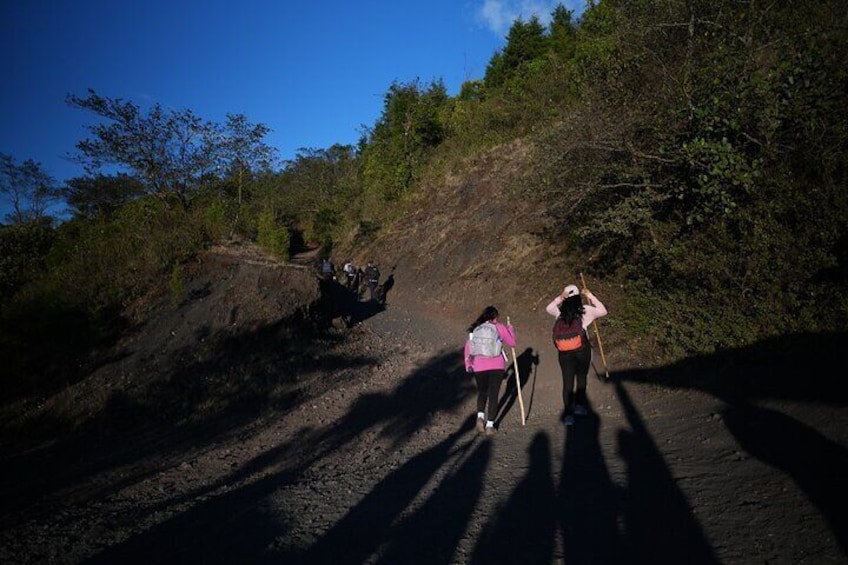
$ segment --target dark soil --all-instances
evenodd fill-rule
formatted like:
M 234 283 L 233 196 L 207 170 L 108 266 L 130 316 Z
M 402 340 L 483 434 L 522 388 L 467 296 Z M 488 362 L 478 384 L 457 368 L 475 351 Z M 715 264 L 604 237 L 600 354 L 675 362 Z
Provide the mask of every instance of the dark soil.
M 848 483 L 848 417 L 845 393 L 831 367 L 845 341 L 797 337 L 757 348 L 652 367 L 611 337 L 602 359 L 596 352 L 589 387 L 591 412 L 570 428 L 562 427 L 559 369 L 548 342 L 549 321 L 541 306 L 511 312 L 520 339 L 517 354 L 522 394 L 517 399 L 514 373 L 508 374 L 495 436 L 480 436 L 474 429 L 475 387 L 462 368 L 461 349 L 466 327 L 483 304 L 472 294 L 421 298 L 429 280 L 397 266 L 386 306 L 342 300 L 334 283 L 321 283 L 309 267 L 279 264 L 247 245 L 220 246 L 186 267 L 186 294 L 177 304 L 166 292 L 131 307 L 132 330 L 116 348 L 98 355 L 92 375 L 59 395 L 4 408 L 0 540 L 1 563 L 430 563 L 848 563 L 848 533 L 844 500 Z

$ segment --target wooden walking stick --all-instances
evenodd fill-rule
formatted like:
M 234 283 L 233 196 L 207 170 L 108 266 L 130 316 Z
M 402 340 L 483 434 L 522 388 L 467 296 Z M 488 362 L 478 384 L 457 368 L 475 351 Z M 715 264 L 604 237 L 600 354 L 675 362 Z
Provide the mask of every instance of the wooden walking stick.
M 515 377 L 516 385 L 516 390 L 520 405 L 522 426 L 526 425 L 525 410 L 522 396 L 521 391 L 521 386 L 518 366 L 516 354 L 514 346 L 512 349 L 512 353 Z M 510 320 L 507 316 L 507 325 L 510 326 Z
M 609 373 L 606 362 L 601 340 L 596 321 L 593 321 L 592 324 L 594 328 L 595 334 L 597 340 L 598 346 L 599 351 L 601 356 L 605 371 L 605 376 L 608 381 L 609 377 Z M 585 280 L 581 271 L 579 275 L 580 277 L 582 286 L 585 291 L 587 289 Z

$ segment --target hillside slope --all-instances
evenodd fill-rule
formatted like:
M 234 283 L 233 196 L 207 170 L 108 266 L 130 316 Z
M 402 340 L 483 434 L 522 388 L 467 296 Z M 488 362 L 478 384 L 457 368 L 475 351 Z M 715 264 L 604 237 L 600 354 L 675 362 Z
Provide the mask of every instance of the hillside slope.
M 520 140 L 496 148 L 462 165 L 461 171 L 450 171 L 444 177 L 431 180 L 418 199 L 409 204 L 409 212 L 378 235 L 375 241 L 362 248 L 338 250 L 338 259 L 353 257 L 360 265 L 371 259 L 380 264 L 384 276 L 394 274 L 394 285 L 391 292 L 427 311 L 461 321 L 464 326 L 470 323 L 486 305 L 494 304 L 521 327 L 536 326 L 547 303 L 568 284 L 580 284 L 579 276 L 582 271 L 587 284 L 613 312 L 626 296 L 627 288 L 606 285 L 585 269 L 585 258 L 565 253 L 568 241 L 550 245 L 548 235 L 554 222 L 528 188 L 534 181 L 528 177 L 533 148 L 528 140 Z M 627 343 L 623 334 L 618 331 L 613 318 L 611 325 L 604 321 L 604 342 L 609 344 L 608 364 L 621 368 L 643 365 L 652 361 L 655 353 L 641 348 L 639 343 Z

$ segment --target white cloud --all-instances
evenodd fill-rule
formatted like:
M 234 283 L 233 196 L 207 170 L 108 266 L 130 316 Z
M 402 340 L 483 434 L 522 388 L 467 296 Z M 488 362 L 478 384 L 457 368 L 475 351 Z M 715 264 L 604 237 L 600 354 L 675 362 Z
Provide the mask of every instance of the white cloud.
M 482 7 L 480 8 L 479 15 L 484 24 L 492 31 L 502 36 L 504 30 L 509 27 L 514 18 L 512 14 L 508 12 L 507 2 L 500 0 L 485 0 Z
M 515 20 L 520 19 L 527 22 L 535 15 L 544 26 L 550 22 L 552 12 L 560 3 L 566 8 L 573 11 L 576 19 L 583 11 L 585 7 L 585 0 L 557 0 L 553 1 L 533 0 L 484 0 L 477 13 L 480 20 L 489 30 L 504 38 Z

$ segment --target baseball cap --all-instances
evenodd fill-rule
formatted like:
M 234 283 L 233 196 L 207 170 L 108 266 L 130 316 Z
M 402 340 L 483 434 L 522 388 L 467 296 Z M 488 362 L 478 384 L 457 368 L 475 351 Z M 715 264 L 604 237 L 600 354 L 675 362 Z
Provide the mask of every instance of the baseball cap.
M 580 292 L 577 286 L 575 285 L 569 285 L 564 288 L 564 293 L 566 297 L 571 297 L 579 294 Z

